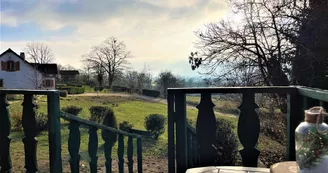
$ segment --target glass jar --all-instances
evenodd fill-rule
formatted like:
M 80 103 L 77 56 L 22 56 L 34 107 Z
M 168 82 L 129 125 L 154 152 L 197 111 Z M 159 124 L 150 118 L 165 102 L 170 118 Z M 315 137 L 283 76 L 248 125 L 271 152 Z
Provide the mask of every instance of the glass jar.
M 299 173 L 328 173 L 328 125 L 322 121 L 327 114 L 322 107 L 314 107 L 305 111 L 305 121 L 300 124 L 295 130 L 296 156 L 296 161 L 299 167 Z

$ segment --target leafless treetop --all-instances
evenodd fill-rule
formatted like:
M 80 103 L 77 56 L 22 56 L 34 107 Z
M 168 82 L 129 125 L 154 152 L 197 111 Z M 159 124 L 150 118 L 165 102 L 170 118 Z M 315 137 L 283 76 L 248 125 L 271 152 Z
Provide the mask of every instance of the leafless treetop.
M 31 43 L 28 43 L 25 52 L 26 50 L 28 60 L 32 62 L 37 63 L 44 64 L 52 62 L 54 59 L 54 55 L 51 49 L 47 44 L 39 42 L 35 42 Z

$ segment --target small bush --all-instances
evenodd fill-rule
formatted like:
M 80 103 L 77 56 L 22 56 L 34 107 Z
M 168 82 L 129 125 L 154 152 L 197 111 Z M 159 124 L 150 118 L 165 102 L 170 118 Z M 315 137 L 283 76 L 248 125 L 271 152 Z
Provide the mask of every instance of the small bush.
M 286 145 L 287 141 L 287 133 L 286 135 L 287 129 L 286 125 L 287 123 L 284 114 L 277 110 L 276 112 L 273 107 L 272 107 L 268 109 L 262 108 L 260 108 L 259 111 L 258 115 L 260 119 L 260 127 L 261 133 L 278 142 L 283 145 Z
M 107 108 L 103 115 L 104 115 L 104 118 L 102 124 L 113 128 L 117 129 L 117 123 L 116 118 L 113 111 L 109 108 Z M 102 137 L 104 141 L 108 140 L 110 141 L 112 146 L 116 143 L 117 139 L 117 133 L 112 132 L 107 130 L 102 130 Z
M 104 89 L 104 87 L 99 87 L 99 91 L 103 91 Z
M 16 114 L 11 114 L 11 125 L 12 131 L 21 131 L 23 130 L 22 123 L 22 113 L 14 113 Z
M 159 136 L 164 133 L 165 129 L 165 125 L 166 119 L 163 115 L 157 114 L 149 114 L 145 119 L 145 127 L 148 131 L 152 133 L 154 138 L 157 139 L 158 139 Z
M 89 109 L 91 115 L 90 120 L 98 123 L 101 123 L 104 119 L 107 113 L 108 114 L 113 114 L 113 110 L 111 108 L 104 106 L 91 106 Z
M 68 84 L 67 86 L 79 87 L 83 87 L 82 86 L 81 84 Z
M 143 89 L 142 91 L 142 95 L 153 97 L 159 97 L 160 96 L 160 92 L 155 90 L 151 90 Z
M 47 114 L 42 113 L 38 113 L 37 116 L 37 131 L 39 132 L 47 130 L 48 126 L 48 118 Z
M 59 91 L 60 97 L 67 97 L 68 93 L 68 91 L 66 90 L 61 90 Z
M 124 121 L 119 124 L 119 128 L 120 130 L 128 132 L 132 129 L 133 125 L 126 121 Z
M 217 119 L 217 124 L 216 122 L 217 127 L 216 134 L 216 141 L 215 145 L 217 149 L 217 155 L 216 159 L 217 165 L 235 165 L 236 161 L 237 161 L 236 157 L 238 152 L 238 141 L 236 136 L 233 131 L 234 126 L 231 122 L 224 119 Z
M 77 106 L 70 106 L 62 108 L 62 111 L 76 116 L 82 111 L 82 108 Z

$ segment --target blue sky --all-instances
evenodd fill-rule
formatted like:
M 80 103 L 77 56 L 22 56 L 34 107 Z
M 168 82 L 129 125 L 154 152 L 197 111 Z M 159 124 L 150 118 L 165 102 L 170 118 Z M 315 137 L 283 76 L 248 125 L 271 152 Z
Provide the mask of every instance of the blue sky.
M 69 65 L 79 68 L 81 65 L 81 56 L 89 51 L 91 47 L 100 43 L 107 38 L 113 36 L 125 42 L 134 57 L 130 60 L 132 68 L 139 70 L 143 68 L 145 64 L 151 69 L 154 74 L 167 69 L 176 74 L 184 76 L 192 76 L 197 75 L 197 72 L 191 71 L 188 61 L 188 56 L 190 52 L 194 50 L 193 46 L 196 39 L 194 31 L 201 29 L 204 24 L 211 22 L 218 22 L 226 13 L 228 8 L 224 0 L 107 0 L 1 0 L 0 32 L 1 36 L 0 52 L 10 48 L 18 53 L 24 50 L 27 42 L 45 42 L 51 47 L 55 56 L 55 62 L 64 65 Z

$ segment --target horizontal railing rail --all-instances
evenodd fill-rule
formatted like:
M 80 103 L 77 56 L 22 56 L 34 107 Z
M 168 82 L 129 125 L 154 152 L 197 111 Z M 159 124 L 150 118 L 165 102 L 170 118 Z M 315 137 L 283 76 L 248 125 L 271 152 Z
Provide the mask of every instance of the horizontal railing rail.
M 200 158 L 200 164 L 196 166 L 208 166 L 214 164 L 216 150 L 212 145 L 215 143 L 216 127 L 216 119 L 213 108 L 215 106 L 212 101 L 211 94 L 233 94 L 238 93 L 242 95 L 241 105 L 238 107 L 239 111 L 238 122 L 238 137 L 243 148 L 240 152 L 244 166 L 253 167 L 257 167 L 260 151 L 257 150 L 256 146 L 258 142 L 260 131 L 260 121 L 256 111 L 258 107 L 255 101 L 255 94 L 262 93 L 269 93 L 278 96 L 286 95 L 287 107 L 287 153 L 287 160 L 295 160 L 295 136 L 294 132 L 299 123 L 303 121 L 304 117 L 303 108 L 304 102 L 301 97 L 308 97 L 320 100 L 317 104 L 325 105 L 328 99 L 328 91 L 302 87 L 298 86 L 276 86 L 272 87 L 225 87 L 203 88 L 176 88 L 168 89 L 168 159 L 169 173 L 180 172 L 185 172 L 185 170 L 196 165 L 193 160 L 195 153 L 190 151 L 196 148 L 192 146 L 190 139 L 196 138 L 197 149 L 197 153 Z M 200 103 L 197 105 L 198 113 L 196 125 L 196 137 L 188 125 L 186 118 L 186 94 L 201 94 Z
M 91 159 L 90 164 L 90 169 L 91 173 L 96 173 L 98 169 L 97 166 L 97 158 L 98 139 L 97 130 L 104 130 L 108 132 L 106 137 L 103 136 L 105 142 L 104 146 L 105 148 L 104 152 L 106 161 L 105 163 L 106 167 L 106 173 L 112 173 L 112 148 L 117 134 L 118 136 L 118 147 L 117 151 L 118 161 L 118 165 L 119 173 L 124 173 L 124 136 L 128 137 L 127 147 L 128 169 L 128 173 L 133 173 L 133 139 L 137 139 L 137 169 L 139 173 L 142 173 L 142 136 L 130 133 L 123 131 L 107 126 L 83 119 L 71 114 L 65 112 L 61 112 L 60 116 L 64 119 L 70 121 L 69 130 L 69 138 L 68 143 L 70 158 L 71 173 L 79 172 L 79 164 L 80 158 L 79 154 L 80 140 L 80 135 L 79 126 L 82 125 L 89 127 L 89 135 L 88 152 Z

